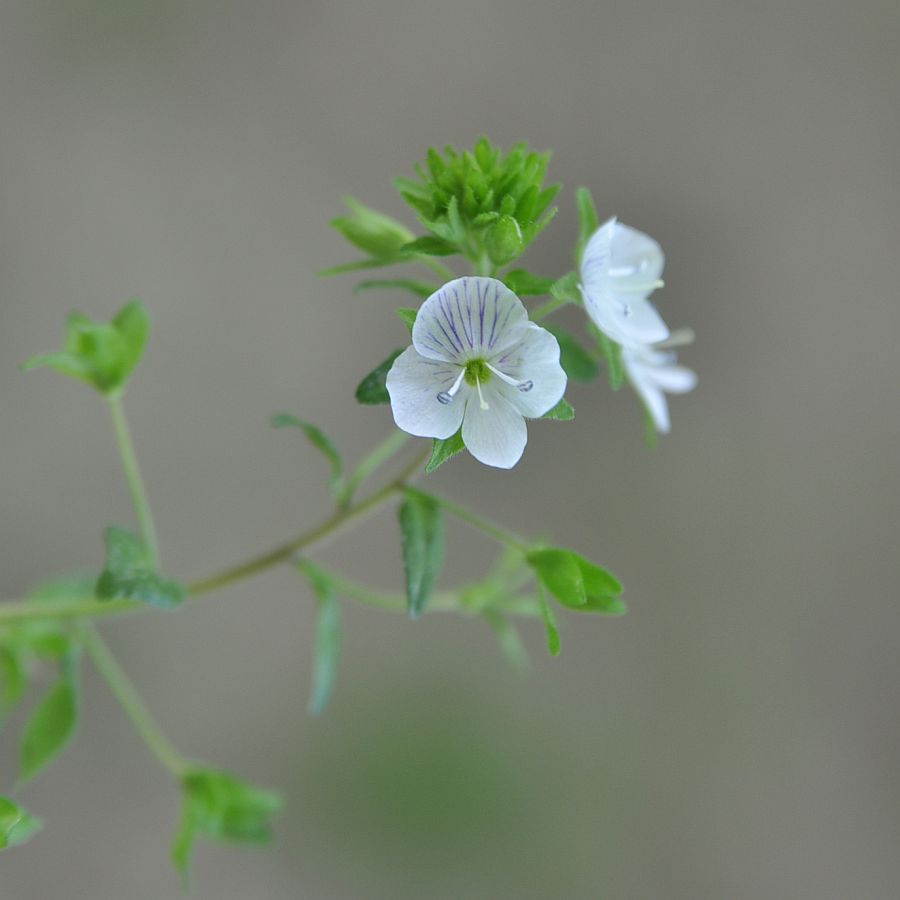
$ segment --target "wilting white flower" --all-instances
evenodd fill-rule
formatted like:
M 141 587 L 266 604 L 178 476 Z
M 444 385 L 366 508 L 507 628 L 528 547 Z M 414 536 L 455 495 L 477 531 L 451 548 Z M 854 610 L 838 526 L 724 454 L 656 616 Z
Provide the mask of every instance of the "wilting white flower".
M 649 294 L 663 284 L 660 278 L 664 265 L 664 255 L 658 243 L 647 235 L 619 222 L 614 216 L 596 230 L 585 246 L 580 269 L 581 291 L 587 312 L 599 329 L 611 339 L 624 346 L 655 343 L 668 337 L 669 329 L 649 300 Z
M 560 350 L 555 336 L 529 320 L 523 303 L 502 282 L 485 276 L 454 279 L 426 299 L 419 310 L 412 331 L 412 345 L 397 358 L 385 380 L 396 425 L 412 435 L 447 439 L 462 426 L 462 440 L 471 454 L 483 464 L 509 469 L 519 461 L 527 441 L 525 418 L 538 418 L 560 402 L 568 380 L 559 362 Z
M 636 345 L 622 348 L 622 360 L 628 380 L 642 399 L 658 432 L 667 433 L 671 430 L 666 393 L 685 393 L 693 389 L 697 382 L 696 374 L 688 368 L 676 364 L 676 351 L 647 345 Z M 676 341 L 664 342 L 663 347 L 671 347 Z

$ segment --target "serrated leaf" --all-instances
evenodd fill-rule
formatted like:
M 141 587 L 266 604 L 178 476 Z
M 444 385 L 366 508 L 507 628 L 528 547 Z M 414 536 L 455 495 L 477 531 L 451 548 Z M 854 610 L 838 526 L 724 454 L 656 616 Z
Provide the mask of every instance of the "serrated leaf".
M 103 533 L 107 552 L 105 567 L 97 581 L 95 591 L 99 600 L 128 599 L 145 603 L 161 608 L 171 608 L 180 605 L 186 596 L 186 589 L 177 582 L 163 578 L 155 569 L 150 559 L 143 541 L 135 535 L 116 526 L 108 526 Z
M 277 428 L 288 427 L 293 427 L 301 430 L 309 441 L 326 459 L 330 465 L 331 471 L 328 481 L 329 491 L 335 499 L 340 497 L 343 487 L 343 470 L 341 456 L 330 438 L 318 427 L 291 414 L 281 413 L 272 417 L 272 426 Z
M 463 450 L 465 446 L 463 442 L 461 429 L 449 438 L 445 439 L 433 439 L 431 455 L 426 465 L 425 470 L 428 475 L 445 462 Z
M 270 817 L 280 811 L 283 805 L 280 797 L 275 793 L 254 787 L 225 772 L 212 769 L 193 769 L 183 776 L 181 782 L 183 799 L 181 823 L 173 841 L 171 853 L 174 867 L 186 881 L 194 842 L 197 836 L 216 841 L 231 841 L 256 844 L 268 844 L 272 839 Z
M 555 406 L 541 416 L 542 419 L 546 419 L 562 421 L 568 421 L 575 418 L 575 410 L 563 397 Z
M 110 323 L 95 323 L 79 312 L 68 316 L 64 346 L 61 351 L 32 357 L 20 366 L 23 371 L 44 367 L 52 368 L 62 374 L 88 383 L 105 396 L 120 393 L 141 357 L 150 331 L 149 319 L 139 300 L 133 299 L 120 310 Z
M 73 731 L 77 719 L 78 709 L 77 689 L 73 675 L 66 674 L 44 696 L 25 724 L 20 741 L 20 781 L 24 782 L 32 777 L 60 752 Z
M 408 491 L 406 497 L 398 512 L 398 517 L 400 525 L 408 610 L 410 617 L 416 617 L 424 611 L 443 564 L 444 549 L 442 512 L 440 506 L 433 498 L 415 491 Z
M 563 605 L 577 610 L 616 615 L 625 612 L 625 605 L 617 598 L 622 591 L 622 586 L 612 574 L 571 551 L 559 548 L 546 548 L 530 551 L 526 557 L 541 584 Z
M 406 326 L 411 335 L 413 326 L 417 317 L 418 310 L 409 308 L 395 308 L 395 313 Z
M 554 279 L 541 278 L 523 269 L 515 269 L 506 273 L 502 278 L 507 287 L 520 297 L 529 296 L 541 296 L 549 293 L 554 283 Z
M 312 673 L 312 681 L 308 705 L 308 710 L 311 715 L 318 715 L 323 711 L 331 695 L 336 678 L 341 651 L 342 636 L 340 607 L 335 596 L 333 583 L 326 573 L 305 560 L 300 560 L 298 566 L 308 578 L 317 602 L 317 611 L 315 631 L 315 646 Z
M 385 404 L 391 402 L 386 386 L 386 377 L 396 359 L 404 350 L 398 349 L 364 378 L 356 388 L 355 397 L 359 403 L 367 405 Z
M 587 384 L 597 376 L 599 369 L 596 361 L 578 342 L 570 333 L 558 327 L 544 324 L 543 327 L 556 337 L 560 350 L 560 363 L 568 378 L 573 381 Z
M 42 822 L 5 796 L 0 796 L 0 850 L 23 844 L 29 840 L 42 826 Z
M 354 295 L 367 290 L 378 289 L 393 289 L 405 291 L 424 299 L 437 290 L 438 286 L 426 282 L 409 279 L 372 279 L 361 282 L 354 287 L 353 291 Z
M 447 256 L 452 255 L 458 252 L 458 247 L 449 241 L 439 237 L 431 235 L 427 235 L 419 238 L 406 244 L 401 248 L 404 253 L 411 254 L 420 254 L 430 256 Z

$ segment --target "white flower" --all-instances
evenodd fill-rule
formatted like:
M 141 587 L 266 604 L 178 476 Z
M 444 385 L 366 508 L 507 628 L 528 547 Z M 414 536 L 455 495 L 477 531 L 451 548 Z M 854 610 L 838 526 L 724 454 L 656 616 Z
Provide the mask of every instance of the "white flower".
M 663 284 L 660 278 L 664 265 L 664 255 L 658 243 L 647 235 L 620 223 L 614 216 L 597 229 L 586 244 L 581 263 L 581 291 L 587 313 L 600 330 L 610 338 L 623 346 L 654 343 L 668 338 L 669 329 L 648 299 L 651 292 Z
M 696 375 L 692 370 L 676 364 L 676 354 L 673 350 L 644 345 L 622 348 L 622 361 L 628 379 L 641 398 L 652 419 L 657 431 L 664 434 L 670 432 L 670 420 L 665 393 L 685 393 L 693 389 L 698 381 Z M 675 340 L 666 342 L 663 346 L 670 347 L 680 340 L 674 335 Z
M 527 311 L 517 296 L 498 280 L 485 277 L 469 277 L 452 280 L 426 299 L 419 310 L 412 331 L 412 345 L 397 358 L 385 380 L 395 421 L 400 429 L 417 436 L 448 439 L 462 426 L 462 440 L 471 454 L 483 464 L 509 469 L 519 461 L 527 441 L 525 418 L 538 418 L 555 406 L 564 394 L 567 378 L 559 362 L 560 349 L 554 335 L 528 320 Z

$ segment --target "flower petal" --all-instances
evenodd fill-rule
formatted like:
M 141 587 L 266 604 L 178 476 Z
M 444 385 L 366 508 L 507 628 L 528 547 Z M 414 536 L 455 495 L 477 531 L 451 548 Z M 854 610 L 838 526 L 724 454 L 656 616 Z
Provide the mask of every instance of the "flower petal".
M 664 267 L 665 257 L 660 245 L 648 235 L 621 223 L 617 223 L 614 229 L 611 244 L 611 259 L 608 275 L 618 283 L 629 288 L 655 284 L 660 278 Z
M 464 277 L 449 282 L 425 300 L 418 312 L 412 332 L 413 344 L 421 355 L 432 359 L 459 362 L 499 352 L 519 340 L 528 320 L 526 310 L 518 297 L 497 279 L 482 277 Z
M 612 251 L 613 234 L 617 224 L 617 219 L 613 216 L 597 229 L 588 240 L 583 253 L 580 269 L 580 275 L 582 284 L 586 290 L 594 291 L 603 289 L 607 283 Z
M 652 418 L 657 431 L 666 435 L 670 430 L 670 421 L 667 402 L 664 393 L 657 385 L 651 376 L 649 368 L 638 364 L 630 363 L 626 359 L 625 366 L 630 382 L 643 401 Z
M 526 391 L 505 383 L 494 374 L 489 383 L 489 388 L 501 394 L 516 409 L 523 415 L 530 418 L 538 418 L 557 404 L 565 392 L 567 377 L 559 362 L 560 354 L 559 344 L 552 334 L 534 323 L 529 323 L 522 340 L 504 353 L 489 359 L 489 363 L 506 375 L 518 381 L 533 385 Z
M 390 397 L 393 416 L 398 427 L 411 435 L 444 439 L 453 435 L 460 427 L 465 407 L 465 396 L 468 392 L 464 385 L 451 401 L 445 405 L 437 399 L 437 394 L 452 387 L 460 372 L 459 368 L 450 364 L 421 356 L 414 347 L 408 347 L 395 361 L 386 378 L 386 386 Z
M 639 294 L 610 291 L 589 291 L 583 287 L 582 292 L 587 312 L 598 328 L 615 341 L 625 346 L 658 342 L 666 339 L 670 333 L 669 328 L 648 299 Z
M 506 469 L 512 468 L 522 456 L 527 440 L 527 431 L 524 419 L 497 391 L 487 391 L 484 396 L 490 407 L 482 410 L 476 395 L 469 394 L 462 429 L 463 440 L 470 453 L 481 462 L 490 466 Z

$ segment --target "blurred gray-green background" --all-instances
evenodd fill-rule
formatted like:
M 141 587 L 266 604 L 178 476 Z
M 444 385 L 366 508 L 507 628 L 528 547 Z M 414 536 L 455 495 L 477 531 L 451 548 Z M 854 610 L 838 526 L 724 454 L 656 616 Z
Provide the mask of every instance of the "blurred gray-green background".
M 595 385 L 570 392 L 579 416 L 572 425 L 533 424 L 522 464 L 503 474 L 462 458 L 433 476 L 432 486 L 526 532 L 550 533 L 621 575 L 632 610 L 623 620 L 562 616 L 563 656 L 547 659 L 536 623 L 525 634 L 536 664 L 525 680 L 507 670 L 482 622 L 433 615 L 415 623 L 347 605 L 345 663 L 331 709 L 318 721 L 305 716 L 312 618 L 307 587 L 284 569 L 176 612 L 105 624 L 104 631 L 177 746 L 288 795 L 273 852 L 199 846 L 194 897 L 329 900 L 384 898 L 636 898 L 650 900 L 896 898 L 900 877 L 898 662 L 898 375 L 900 19 L 896 2 L 481 2 L 422 3 L 3 0 L 0 21 L 0 482 L 2 595 L 11 599 L 48 574 L 101 561 L 101 527 L 131 518 L 103 405 L 84 388 L 46 372 L 20 375 L 20 360 L 57 345 L 70 308 L 105 319 L 130 295 L 142 296 L 155 321 L 151 346 L 126 399 L 171 573 L 196 578 L 298 531 L 328 512 L 322 462 L 295 434 L 270 431 L 269 413 L 288 409 L 325 426 L 353 457 L 392 427 L 387 408 L 359 409 L 352 394 L 359 377 L 404 339 L 391 310 L 407 297 L 351 293 L 353 278 L 323 281 L 314 272 L 353 255 L 327 224 L 346 193 L 400 216 L 389 179 L 408 172 L 430 144 L 470 144 L 480 134 L 555 150 L 550 176 L 565 183 L 558 217 L 527 258 L 531 269 L 556 275 L 567 269 L 576 226 L 571 190 L 588 183 L 602 208 L 659 238 L 669 257 L 659 305 L 672 326 L 693 325 L 699 341 L 682 356 L 701 375 L 697 391 L 672 403 L 674 429 L 654 453 L 644 449 L 635 397 Z M 87 675 L 82 726 L 63 757 L 18 796 L 48 824 L 31 844 L 0 859 L 2 900 L 155 900 L 182 896 L 166 859 L 178 797 L 95 676 Z M 401 584 L 395 519 L 387 511 L 319 557 L 385 587 Z M 489 557 L 482 540 L 452 527 L 446 581 L 475 576 Z M 0 739 L 1 791 L 12 785 L 16 745 L 9 729 Z

